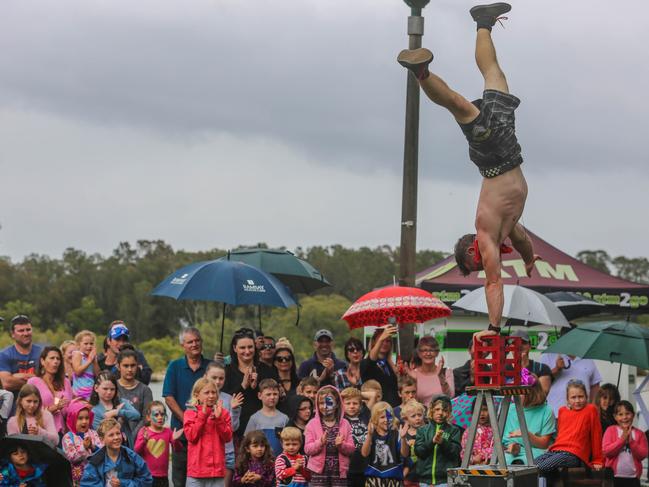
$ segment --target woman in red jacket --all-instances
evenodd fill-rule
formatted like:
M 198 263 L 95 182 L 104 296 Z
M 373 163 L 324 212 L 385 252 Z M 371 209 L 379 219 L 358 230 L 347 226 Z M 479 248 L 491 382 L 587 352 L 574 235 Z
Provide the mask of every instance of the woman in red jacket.
M 210 379 L 204 377 L 197 380 L 193 386 L 190 404 L 184 414 L 184 433 L 188 441 L 187 481 L 185 487 L 222 487 L 225 474 L 225 444 L 232 439 L 231 419 L 227 409 L 223 408 L 222 401 L 218 400 L 218 394 L 216 384 Z
M 630 402 L 623 400 L 616 404 L 613 416 L 617 424 L 608 427 L 604 435 L 602 448 L 605 459 L 605 466 L 613 469 L 615 478 L 614 483 L 615 487 L 640 487 L 639 479 L 642 473 L 642 460 L 648 456 L 648 443 L 644 432 L 632 426 L 635 415 L 634 408 Z
M 562 467 L 579 467 L 585 464 L 598 471 L 603 467 L 602 448 L 602 434 L 598 408 L 594 404 L 589 404 L 585 384 L 578 380 L 570 380 L 567 386 L 567 407 L 563 406 L 559 409 L 557 427 L 557 437 L 554 443 L 547 452 L 534 460 L 542 476 L 546 476 Z

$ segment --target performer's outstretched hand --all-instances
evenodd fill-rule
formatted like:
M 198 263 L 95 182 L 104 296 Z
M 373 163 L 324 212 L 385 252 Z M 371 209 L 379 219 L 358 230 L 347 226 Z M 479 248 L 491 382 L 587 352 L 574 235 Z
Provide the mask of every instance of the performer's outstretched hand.
M 531 262 L 525 264 L 527 276 L 530 277 L 532 276 L 532 271 L 534 270 L 535 266 L 535 262 L 543 259 L 538 255 L 536 254 L 535 253 Z

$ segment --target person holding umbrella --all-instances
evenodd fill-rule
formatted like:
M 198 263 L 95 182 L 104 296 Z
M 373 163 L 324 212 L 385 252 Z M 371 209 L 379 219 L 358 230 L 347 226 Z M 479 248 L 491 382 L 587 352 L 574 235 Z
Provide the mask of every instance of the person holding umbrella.
M 393 325 L 389 325 L 376 329 L 370 342 L 370 349 L 366 358 L 362 360 L 360 366 L 361 378 L 364 383 L 372 379 L 377 381 L 381 384 L 383 393 L 383 401 L 387 402 L 393 407 L 397 407 L 400 403 L 400 399 L 398 396 L 398 379 L 396 367 L 392 360 L 392 339 L 397 333 L 397 327 Z
M 242 393 L 244 397 L 239 423 L 239 427 L 235 433 L 238 437 L 242 437 L 251 416 L 261 408 L 261 402 L 258 396 L 258 385 L 263 379 L 270 378 L 278 380 L 276 370 L 259 361 L 258 354 L 253 335 L 244 331 L 243 333 L 235 333 L 231 340 L 230 351 L 231 362 L 226 368 L 226 376 L 222 391 L 232 395 Z

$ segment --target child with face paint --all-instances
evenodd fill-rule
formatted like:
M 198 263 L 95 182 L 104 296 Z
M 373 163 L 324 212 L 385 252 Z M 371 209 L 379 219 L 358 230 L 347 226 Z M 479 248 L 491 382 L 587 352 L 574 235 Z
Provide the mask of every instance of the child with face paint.
M 361 449 L 362 456 L 368 459 L 365 471 L 366 487 L 398 487 L 402 484 L 403 476 L 403 458 L 409 456 L 409 447 L 404 438 L 408 431 L 408 425 L 405 424 L 399 429 L 399 421 L 394 414 L 392 407 L 386 402 L 380 401 L 372 407 L 370 420 L 367 435 Z
M 315 415 L 306 426 L 304 452 L 309 456 L 307 467 L 312 473 L 310 487 L 346 487 L 350 457 L 355 449 L 349 422 L 344 417 L 344 407 L 338 390 L 332 386 L 324 386 L 317 392 L 315 404 Z
M 66 421 L 68 432 L 62 437 L 62 448 L 65 456 L 71 464 L 73 483 L 75 487 L 79 486 L 88 459 L 96 450 L 100 449 L 103 445 L 96 431 L 91 428 L 94 417 L 91 405 L 84 401 L 74 401 L 68 406 Z
M 184 430 L 173 430 L 165 425 L 167 414 L 165 406 L 162 402 L 156 400 L 148 404 L 145 410 L 145 424 L 138 432 L 134 447 L 134 451 L 144 459 L 153 477 L 153 487 L 168 487 L 169 453 L 170 446 L 176 449 L 183 448 L 179 440 Z

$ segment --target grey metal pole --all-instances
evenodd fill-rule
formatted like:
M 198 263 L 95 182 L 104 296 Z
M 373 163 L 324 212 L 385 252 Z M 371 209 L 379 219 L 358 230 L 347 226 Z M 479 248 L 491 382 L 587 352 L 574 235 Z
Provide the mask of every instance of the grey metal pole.
M 418 177 L 418 150 L 420 89 L 418 82 L 414 75 L 408 71 L 407 82 L 405 126 L 401 226 L 400 251 L 399 285 L 404 286 L 415 286 L 416 262 L 417 199 Z M 421 15 L 422 8 L 427 4 L 429 0 L 404 0 L 411 8 L 411 14 L 408 18 L 409 49 L 421 48 L 424 29 L 424 19 Z M 406 326 L 401 329 L 399 336 L 400 351 L 405 360 L 412 360 L 414 347 L 414 326 Z

